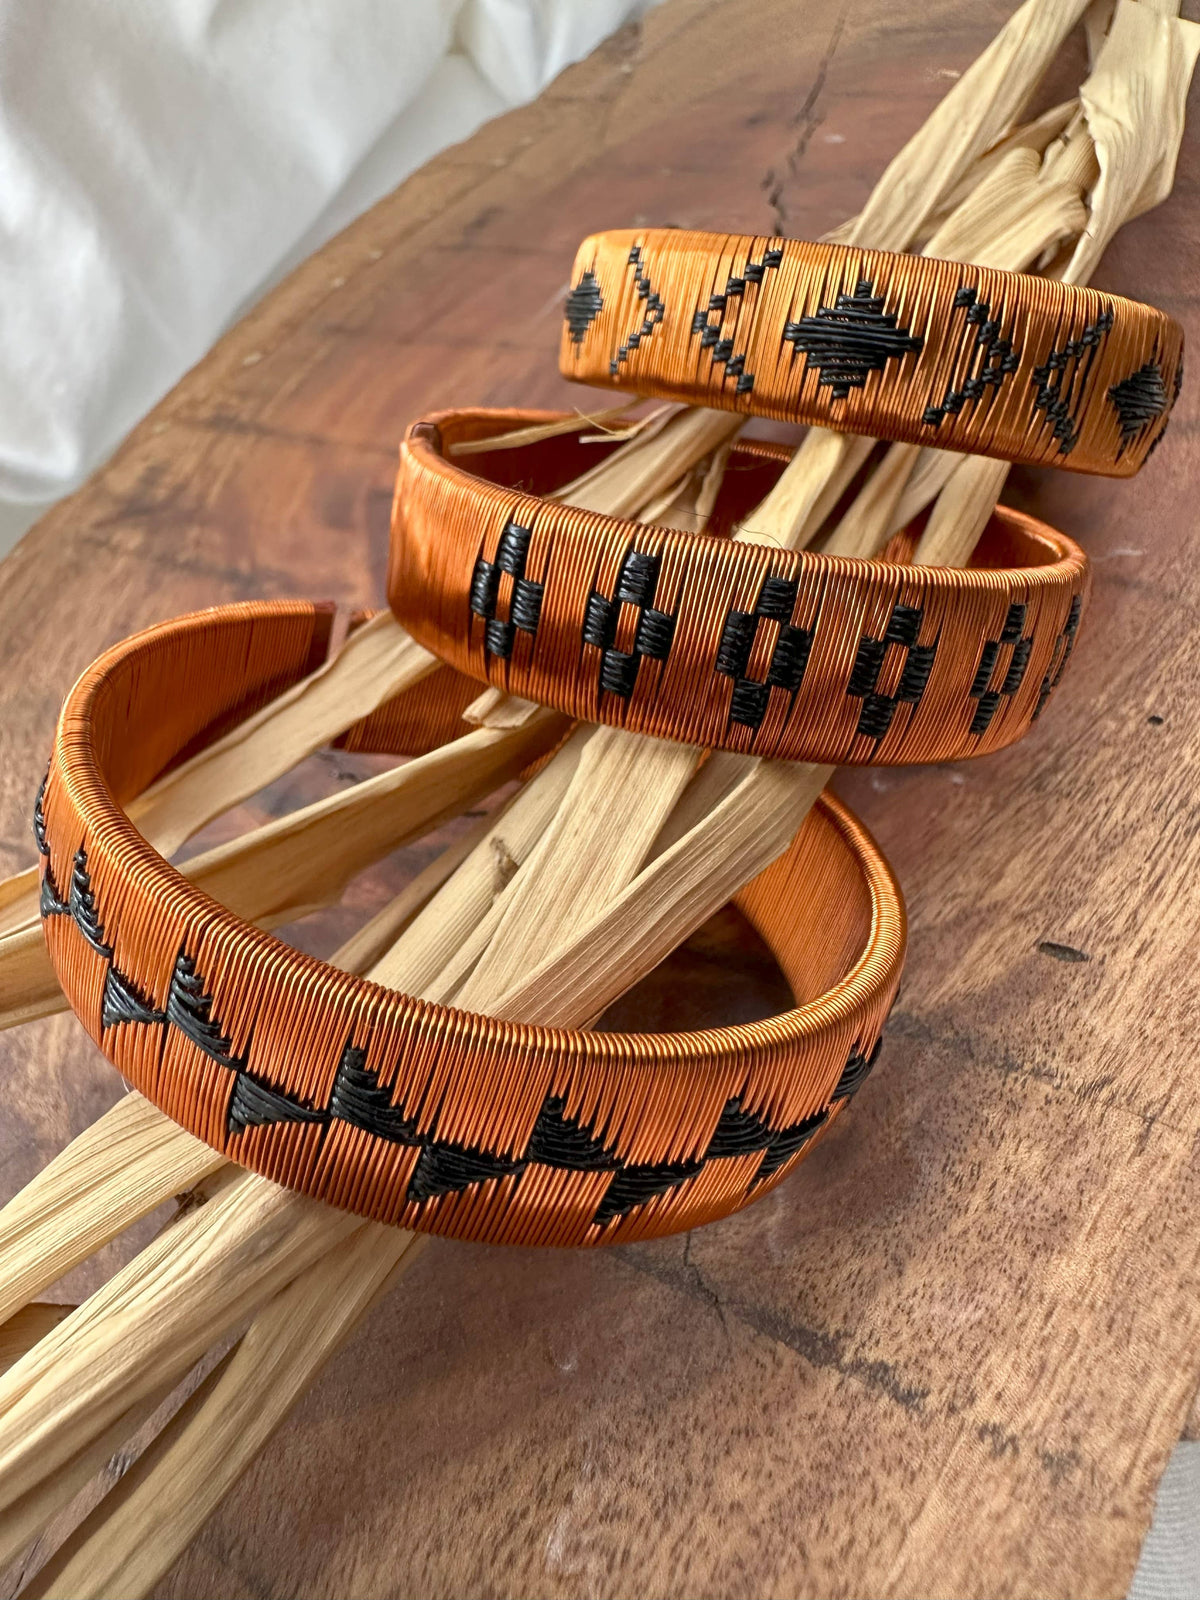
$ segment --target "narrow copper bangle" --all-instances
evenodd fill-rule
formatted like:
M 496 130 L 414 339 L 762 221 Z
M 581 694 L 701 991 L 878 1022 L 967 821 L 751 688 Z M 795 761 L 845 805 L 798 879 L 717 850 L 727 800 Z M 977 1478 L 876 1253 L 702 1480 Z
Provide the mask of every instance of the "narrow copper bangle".
M 998 509 L 967 570 L 839 558 L 669 530 L 585 512 L 544 498 L 606 449 L 563 436 L 536 445 L 453 458 L 454 446 L 552 417 L 547 413 L 455 411 L 413 425 L 403 443 L 394 509 L 388 592 L 391 608 L 416 639 L 463 673 L 576 716 L 678 741 L 777 758 L 839 764 L 896 764 L 972 757 L 1007 745 L 1027 731 L 1060 680 L 1074 646 L 1088 586 L 1087 557 L 1071 540 L 1017 511 Z M 712 526 L 728 531 L 767 493 L 787 456 L 771 446 L 741 446 L 732 457 Z
M 1182 381 L 1182 331 L 1172 318 L 1120 296 L 1035 276 L 849 246 L 668 229 L 606 231 L 586 239 L 579 249 L 565 312 L 559 367 L 566 378 L 647 395 L 819 425 L 874 437 L 1114 476 L 1134 475 L 1159 440 Z
M 176 1121 L 240 1164 L 317 1198 L 387 1223 L 487 1242 L 566 1245 L 604 1244 L 686 1229 L 736 1210 L 765 1193 L 792 1167 L 868 1074 L 899 979 L 905 948 L 904 904 L 887 864 L 863 828 L 836 799 L 823 797 L 786 853 L 742 891 L 735 902 L 771 947 L 797 999 L 796 1009 L 761 1022 L 679 1035 L 584 1032 L 504 1022 L 416 1000 L 312 959 L 239 919 L 190 883 L 139 835 L 121 806 L 218 725 L 227 727 L 307 670 L 327 620 L 321 608 L 298 601 L 224 607 L 159 625 L 113 648 L 82 675 L 65 702 L 35 814 L 46 942 L 65 995 L 91 1035 L 131 1083 Z M 352 747 L 419 755 L 458 693 L 441 676 L 412 689 L 349 732 Z

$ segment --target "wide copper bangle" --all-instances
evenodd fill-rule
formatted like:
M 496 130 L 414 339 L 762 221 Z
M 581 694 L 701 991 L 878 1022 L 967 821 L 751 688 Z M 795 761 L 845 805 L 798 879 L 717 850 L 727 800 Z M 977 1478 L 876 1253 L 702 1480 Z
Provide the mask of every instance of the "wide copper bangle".
M 1041 277 L 849 246 L 669 229 L 600 232 L 580 245 L 566 307 L 559 368 L 570 379 L 694 404 L 743 411 L 887 439 L 1114 476 L 1134 475 L 1159 440 L 1182 381 L 1182 330 L 1169 316 L 1116 295 Z
M 794 1164 L 868 1073 L 899 980 L 905 945 L 904 904 L 888 866 L 862 827 L 837 800 L 823 796 L 786 853 L 743 890 L 735 902 L 768 943 L 796 997 L 796 1009 L 761 1022 L 684 1034 L 626 1034 L 567 1030 L 500 1021 L 420 1001 L 335 969 L 248 925 L 194 886 L 146 843 L 121 806 L 187 751 L 194 751 L 308 670 L 327 617 L 314 604 L 277 602 L 224 607 L 154 627 L 111 649 L 80 677 L 64 704 L 34 822 L 42 866 L 44 928 L 52 961 L 70 1005 L 115 1066 L 165 1113 L 238 1163 L 315 1197 L 384 1222 L 469 1239 L 526 1244 L 593 1245 L 687 1229 L 735 1210 L 768 1191 Z M 352 747 L 418 755 L 445 727 L 449 696 L 437 677 L 411 689 L 349 732 Z
M 403 443 L 394 507 L 388 594 L 392 609 L 416 639 L 463 673 L 578 717 L 674 740 L 782 759 L 842 764 L 929 762 L 972 756 L 1008 745 L 1027 730 L 1060 680 L 1073 649 L 1088 585 L 1087 557 L 1071 540 L 1018 511 L 998 509 L 966 569 L 840 558 L 670 530 L 585 512 L 543 497 L 598 460 L 606 446 L 582 445 L 572 436 L 454 458 L 454 446 L 554 416 L 550 413 L 455 411 L 413 425 Z M 719 533 L 735 526 L 771 488 L 787 455 L 780 447 L 744 445 L 734 450 L 711 526 Z

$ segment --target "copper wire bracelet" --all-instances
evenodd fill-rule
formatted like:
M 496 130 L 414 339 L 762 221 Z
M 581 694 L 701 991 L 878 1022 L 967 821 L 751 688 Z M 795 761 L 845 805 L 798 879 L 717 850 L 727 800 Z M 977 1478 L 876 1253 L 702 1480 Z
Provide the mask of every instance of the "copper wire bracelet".
M 593 1245 L 682 1230 L 734 1211 L 766 1192 L 794 1165 L 871 1069 L 906 948 L 903 900 L 886 863 L 863 828 L 837 800 L 824 796 L 784 855 L 740 892 L 735 902 L 772 949 L 796 998 L 796 1009 L 761 1022 L 684 1034 L 626 1034 L 567 1030 L 500 1021 L 413 999 L 310 958 L 241 920 L 194 886 L 145 842 L 121 806 L 164 771 L 311 669 L 327 634 L 327 610 L 306 602 L 229 605 L 154 627 L 111 649 L 83 674 L 66 699 L 35 815 L 46 942 L 64 993 L 86 1028 L 123 1075 L 168 1115 L 235 1161 L 283 1184 L 374 1219 L 461 1238 L 524 1244 Z M 342 741 L 357 749 L 418 754 L 446 730 L 448 709 L 474 697 L 474 685 L 441 672 L 358 724 Z
M 393 610 L 413 636 L 461 672 L 578 717 L 683 742 L 777 758 L 840 764 L 929 762 L 978 755 L 1014 742 L 1040 714 L 1072 654 L 1088 585 L 1087 557 L 1071 540 L 1018 511 L 998 509 L 966 570 L 847 559 L 659 528 L 582 511 L 544 498 L 610 449 L 569 436 L 453 459 L 453 447 L 553 417 L 551 413 L 455 411 L 413 425 L 403 443 L 394 508 L 388 595 Z M 733 452 L 711 525 L 717 534 L 734 527 L 771 488 L 787 456 L 779 446 L 741 445 Z M 890 548 L 898 558 L 911 549 L 912 532 Z
M 1115 476 L 1134 475 L 1159 440 L 1182 381 L 1182 331 L 1172 318 L 1120 296 L 1047 278 L 849 246 L 669 229 L 607 231 L 586 239 L 579 249 L 566 309 L 559 365 L 566 378 L 652 396 L 824 426 L 875 437 Z

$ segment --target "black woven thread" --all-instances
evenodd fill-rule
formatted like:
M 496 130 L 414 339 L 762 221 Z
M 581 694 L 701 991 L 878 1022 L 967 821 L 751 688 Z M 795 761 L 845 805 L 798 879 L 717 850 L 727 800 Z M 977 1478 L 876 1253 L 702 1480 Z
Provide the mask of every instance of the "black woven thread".
M 653 607 L 661 566 L 661 557 L 629 548 L 623 559 L 611 599 L 594 589 L 587 598 L 581 634 L 583 642 L 601 651 L 599 682 L 601 691 L 629 699 L 634 691 L 642 658 L 666 661 L 673 643 L 677 617 Z M 637 612 L 632 651 L 625 652 L 614 648 L 624 604 Z
M 587 268 L 567 296 L 565 306 L 565 320 L 572 342 L 577 345 L 581 344 L 591 324 L 603 309 L 603 300 L 599 284 L 593 271 Z
M 977 702 L 969 731 L 975 737 L 986 732 L 1005 698 L 1011 699 L 1019 690 L 1024 680 L 1033 646 L 1033 636 L 1023 634 L 1027 613 L 1027 605 L 1016 602 L 1010 605 L 998 638 L 985 641 L 969 693 Z M 1002 662 L 1003 676 L 999 684 L 994 683 L 997 665 L 1006 649 L 1010 652 Z
M 112 948 L 105 940 L 105 930 L 98 913 L 87 867 L 86 849 L 81 845 L 75 856 L 68 894 L 67 904 L 74 922 L 89 945 L 105 960 L 112 956 Z
M 152 1003 L 127 976 L 110 963 L 106 975 L 101 1008 L 101 1029 L 124 1024 L 161 1024 L 165 1019 L 165 1014 L 157 1010 Z
M 831 1103 L 836 1103 L 855 1094 L 875 1066 L 882 1048 L 882 1035 L 868 1053 L 862 1053 L 857 1043 L 849 1057 L 831 1097 Z
M 1001 320 L 992 317 L 990 304 L 978 299 L 978 287 L 963 285 L 955 292 L 954 309 L 966 311 L 964 331 L 955 363 L 955 378 L 947 388 L 940 403 L 927 405 L 922 420 L 926 425 L 936 429 L 947 415 L 956 415 L 969 403 L 973 405 L 995 394 L 1008 376 L 1018 369 L 1021 353 L 1013 348 L 1010 326 L 1008 337 L 1001 337 Z
M 1082 604 L 1081 597 L 1077 595 L 1072 597 L 1067 621 L 1055 642 L 1050 664 L 1040 686 L 1038 699 L 1032 720 L 1036 721 L 1040 716 L 1050 695 L 1059 683 L 1073 651 L 1081 614 Z
M 511 520 L 504 525 L 493 561 L 489 561 L 480 556 L 473 567 L 468 600 L 470 613 L 484 622 L 484 647 L 487 654 L 503 659 L 511 657 L 517 629 L 534 637 L 539 624 L 545 585 L 526 578 L 525 573 L 532 530 Z M 505 572 L 514 579 L 507 618 L 497 617 L 501 578 Z
M 566 1116 L 563 1098 L 551 1095 L 545 1101 L 531 1135 L 525 1154 L 527 1161 L 556 1168 L 578 1171 L 609 1171 L 619 1169 L 620 1159 L 606 1148 L 602 1140 L 579 1120 Z
M 715 660 L 715 671 L 734 680 L 729 712 L 729 721 L 757 730 L 766 716 L 771 688 L 780 688 L 794 696 L 802 682 L 814 636 L 813 630 L 797 627 L 790 622 L 798 599 L 798 580 L 770 574 L 761 583 L 753 613 L 732 609 L 727 614 Z M 759 681 L 748 676 L 751 657 L 761 624 L 779 625 L 765 677 Z
M 69 907 L 61 895 L 53 876 L 49 859 L 44 864 L 39 897 L 39 911 L 42 918 L 58 915 L 69 915 Z
M 102 1005 L 102 1026 L 174 1026 L 201 1051 L 233 1074 L 225 1126 L 232 1137 L 254 1128 L 301 1122 L 325 1130 L 335 1118 L 390 1143 L 420 1148 L 406 1194 L 410 1202 L 425 1203 L 497 1178 L 518 1177 L 531 1164 L 558 1170 L 614 1174 L 593 1216 L 601 1227 L 689 1181 L 711 1160 L 736 1158 L 762 1151 L 764 1156 L 747 1185 L 748 1192 L 775 1172 L 802 1148 L 829 1117 L 823 1109 L 795 1123 L 776 1129 L 763 1117 L 744 1108 L 739 1095 L 728 1100 L 706 1148 L 699 1157 L 658 1163 L 626 1163 L 609 1147 L 603 1133 L 568 1115 L 564 1098 L 548 1093 L 522 1152 L 509 1154 L 471 1147 L 437 1137 L 434 1131 L 422 1134 L 366 1064 L 366 1051 L 348 1040 L 340 1056 L 327 1106 L 312 1106 L 251 1074 L 212 1014 L 212 1000 L 190 954 L 181 950 L 174 967 L 165 1010 L 160 1012 L 110 960 Z M 855 1092 L 878 1057 L 879 1043 L 865 1059 L 855 1045 L 831 1097 L 831 1104 Z
M 242 1069 L 243 1061 L 232 1053 L 231 1039 L 222 1032 L 220 1023 L 212 1017 L 212 998 L 206 993 L 203 978 L 198 974 L 193 958 L 181 949 L 176 961 L 168 993 L 166 1012 L 167 1020 L 205 1054 L 221 1065 L 238 1070 Z
M 36 846 L 40 855 L 49 859 L 50 852 L 47 840 L 44 810 L 44 798 L 49 775 L 49 767 L 43 777 L 36 792 L 32 823 Z
M 1097 351 L 1114 324 L 1114 315 L 1111 307 L 1085 328 L 1080 336 L 1051 351 L 1045 363 L 1034 370 L 1032 377 L 1035 386 L 1034 413 L 1044 412 L 1062 456 L 1072 452 L 1078 440 L 1078 418 L 1084 407 L 1088 381 Z
M 851 296 L 839 291 L 832 307 L 821 305 L 816 314 L 785 323 L 782 340 L 806 355 L 805 369 L 818 371 L 818 386 L 828 388 L 834 400 L 847 398 L 852 388 L 862 388 L 871 372 L 882 372 L 888 361 L 901 359 L 904 355 L 920 353 L 924 339 L 899 326 L 897 316 L 883 311 L 883 299 L 874 295 L 872 282 L 862 278 Z
M 423 1145 L 408 1186 L 407 1197 L 410 1201 L 423 1202 L 463 1190 L 476 1183 L 511 1175 L 520 1171 L 525 1163 L 519 1160 L 507 1160 L 484 1151 L 448 1142 L 434 1141 Z
M 1161 369 L 1156 361 L 1148 361 L 1124 379 L 1108 388 L 1108 398 L 1117 411 L 1121 437 L 1118 458 L 1161 416 L 1168 406 L 1168 394 Z
M 593 1220 L 601 1227 L 634 1209 L 677 1188 L 701 1171 L 704 1162 L 698 1160 L 624 1166 L 617 1172 L 599 1204 Z
M 292 1123 L 310 1123 L 323 1124 L 328 1120 L 325 1112 L 308 1106 L 261 1081 L 243 1068 L 237 1072 L 227 1111 L 227 1131 L 232 1134 L 240 1134 L 253 1127 Z
M 735 354 L 735 339 L 725 333 L 726 318 L 732 314 L 736 318 L 736 310 L 731 312 L 730 301 L 740 308 L 744 303 L 747 287 L 761 285 L 767 271 L 776 269 L 782 264 L 783 252 L 782 247 L 769 247 L 759 261 L 749 260 L 740 274 L 730 273 L 721 292 L 710 294 L 707 305 L 694 310 L 691 329 L 693 336 L 699 336 L 701 349 L 708 350 L 713 366 L 724 366 L 723 379 L 734 378 L 736 394 L 747 394 L 753 391 L 755 375 L 745 369 L 746 351 Z M 715 312 L 716 322 L 711 320 Z
M 366 1052 L 348 1040 L 340 1059 L 329 1102 L 329 1115 L 386 1141 L 399 1144 L 414 1144 L 418 1142 L 415 1122 L 406 1117 L 403 1109 L 393 1105 L 389 1091 L 379 1085 L 377 1073 L 366 1067 Z
M 610 374 L 615 377 L 632 350 L 637 349 L 643 339 L 648 339 L 663 319 L 665 308 L 660 296 L 654 291 L 649 276 L 645 271 L 640 245 L 633 245 L 630 250 L 627 265 L 634 270 L 637 295 L 646 305 L 641 323 L 628 333 L 610 362 Z
M 923 621 L 923 608 L 895 603 L 881 638 L 863 634 L 856 650 L 846 691 L 848 696 L 863 700 L 856 732 L 877 741 L 886 736 L 900 704 L 919 705 L 928 685 L 936 658 L 937 640 L 925 646 L 917 643 Z M 900 678 L 892 695 L 879 692 L 877 686 L 889 648 L 897 648 L 906 652 Z

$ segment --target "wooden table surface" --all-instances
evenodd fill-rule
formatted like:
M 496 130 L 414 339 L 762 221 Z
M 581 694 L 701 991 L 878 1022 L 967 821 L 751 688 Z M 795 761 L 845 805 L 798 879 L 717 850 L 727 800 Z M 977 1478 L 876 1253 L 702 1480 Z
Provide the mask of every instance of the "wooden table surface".
M 1096 558 L 1096 596 L 1067 682 L 1030 739 L 983 763 L 839 777 L 899 871 L 913 918 L 908 971 L 878 1074 L 800 1173 L 760 1206 L 690 1237 L 596 1253 L 524 1253 L 438 1242 L 335 1362 L 162 1586 L 164 1596 L 459 1596 L 1124 1595 L 1163 1469 L 1200 1377 L 1200 1108 L 1193 1027 L 1200 992 L 1194 946 L 1200 815 L 1192 792 L 1200 582 L 1192 568 L 1197 389 L 1191 386 L 1164 446 L 1136 485 L 1017 472 L 1005 494 L 1080 537 Z M 0 871 L 33 861 L 27 818 L 62 693 L 100 648 L 144 624 L 211 602 L 292 594 L 381 602 L 395 444 L 411 417 L 447 403 L 556 403 L 571 394 L 554 373 L 561 303 L 576 240 L 598 226 L 661 223 L 815 235 L 857 210 L 886 161 L 1005 18 L 1009 0 L 875 0 L 844 11 L 829 0 L 671 0 L 516 112 L 437 159 L 269 296 L 155 411 L 77 497 L 48 515 L 0 568 Z M 8 1195 L 117 1095 L 118 1080 L 68 1016 L 5 1034 L 1 1188 Z M 1121 232 L 1098 280 L 1194 321 L 1200 139 L 1192 123 L 1171 202 Z M 760 1009 L 773 988 L 727 918 L 696 941 L 685 966 L 698 980 L 669 1012 L 674 1024 Z M 650 1027 L 669 1014 L 661 984 L 625 1005 Z

